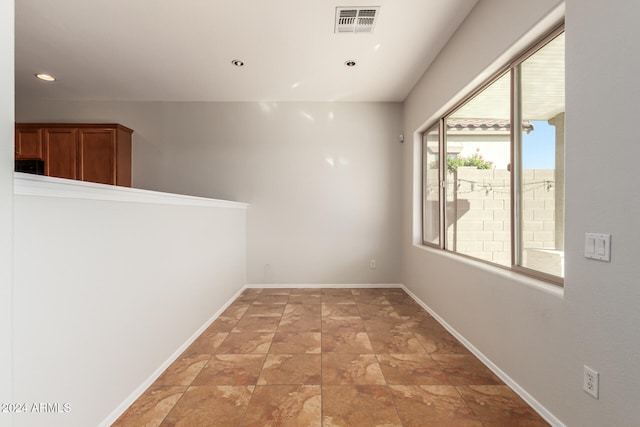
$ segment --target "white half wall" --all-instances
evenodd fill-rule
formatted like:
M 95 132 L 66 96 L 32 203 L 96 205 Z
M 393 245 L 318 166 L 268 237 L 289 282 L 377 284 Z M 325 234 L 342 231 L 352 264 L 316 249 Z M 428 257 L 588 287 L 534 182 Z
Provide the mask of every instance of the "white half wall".
M 151 377 L 246 284 L 246 205 L 133 190 L 96 184 L 16 174 L 14 237 L 14 401 L 32 403 L 68 404 L 69 413 L 27 413 L 15 417 L 15 426 L 95 426 L 105 419 Z
M 17 122 L 53 121 L 64 122 L 119 122 L 133 129 L 133 185 L 140 188 L 247 202 L 251 205 L 248 212 L 247 275 L 249 284 L 287 284 L 322 283 L 326 284 L 395 283 L 399 282 L 402 160 L 402 145 L 399 141 L 402 125 L 402 109 L 399 103 L 277 103 L 195 103 L 30 101 L 18 99 L 16 103 Z M 371 260 L 376 260 L 377 269 L 369 269 Z
M 7 403 L 13 402 L 12 393 L 12 292 L 12 278 L 13 256 L 12 250 L 13 238 L 13 198 L 14 108 L 14 0 L 0 0 L 0 94 L 0 161 L 0 402 Z M 12 426 L 12 414 L 0 413 L 0 426 Z
M 640 70 L 637 42 L 640 37 L 640 3 L 632 1 L 566 0 L 566 187 L 565 290 L 489 266 L 417 245 L 419 231 L 420 165 L 418 142 L 404 146 L 403 265 L 401 282 L 516 383 L 517 387 L 554 425 L 581 426 L 640 426 L 640 370 L 637 365 L 640 358 L 640 300 L 637 221 L 640 216 L 640 195 L 630 159 L 640 158 L 640 145 L 632 128 L 621 124 L 636 122 L 640 86 L 636 83 Z M 481 0 L 411 93 L 404 105 L 404 132 L 410 136 L 448 108 L 544 31 L 552 28 L 565 9 L 564 4 L 554 0 Z M 588 260 L 584 256 L 584 232 L 612 233 L 612 259 L 610 263 Z M 600 399 L 596 400 L 582 390 L 582 376 L 585 363 L 600 373 Z

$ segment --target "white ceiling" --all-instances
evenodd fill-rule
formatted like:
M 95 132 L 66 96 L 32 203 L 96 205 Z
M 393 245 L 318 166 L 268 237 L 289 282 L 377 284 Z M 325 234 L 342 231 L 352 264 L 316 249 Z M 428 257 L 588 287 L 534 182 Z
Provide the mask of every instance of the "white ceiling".
M 478 0 L 103 0 L 15 0 L 16 16 L 16 97 L 28 99 L 187 101 L 402 101 Z M 334 18 L 336 6 L 380 6 L 379 16 L 373 34 L 334 34 Z M 55 83 L 48 83 L 36 80 L 34 73 L 50 73 L 58 79 Z M 230 65 L 233 59 L 242 59 L 246 64 L 242 69 Z M 358 65 L 350 69 L 343 64 L 348 60 L 356 60 Z

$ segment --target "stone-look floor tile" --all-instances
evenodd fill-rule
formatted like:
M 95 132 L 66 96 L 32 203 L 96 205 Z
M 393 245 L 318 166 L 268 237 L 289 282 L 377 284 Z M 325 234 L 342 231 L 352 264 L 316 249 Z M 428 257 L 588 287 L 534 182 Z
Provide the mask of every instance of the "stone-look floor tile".
M 259 293 L 244 293 L 240 295 L 233 301 L 233 303 L 240 304 L 240 303 L 245 304 L 249 304 L 253 302 L 259 295 Z
M 378 360 L 374 354 L 354 354 L 332 353 L 326 353 L 322 355 L 322 385 L 384 385 L 385 381 Z
M 426 311 L 416 303 L 410 303 L 400 304 L 392 304 L 394 310 L 402 316 L 415 317 L 422 317 Z
M 471 354 L 458 340 L 445 330 L 441 332 L 432 331 L 428 332 L 422 331 L 417 331 L 413 330 L 414 334 L 418 340 L 425 348 L 428 353 L 432 353 Z
M 301 304 L 289 303 L 285 308 L 283 313 L 283 317 L 288 316 L 297 316 L 313 318 L 321 318 L 321 303 L 311 304 Z
M 322 294 L 322 289 L 320 288 L 293 288 L 291 291 L 290 295 L 293 296 L 300 295 L 321 296 Z
M 369 354 L 373 353 L 373 349 L 367 333 L 363 331 L 354 331 L 347 329 L 339 330 L 335 330 L 327 331 L 323 331 L 322 338 L 322 352 L 349 353 L 364 354 L 369 353 Z
M 415 335 L 429 353 L 448 353 L 471 354 L 461 343 L 433 318 L 429 317 L 413 318 L 407 322 L 409 328 Z
M 269 354 L 266 359 L 261 373 L 257 383 L 259 385 L 277 385 L 300 384 L 321 384 L 321 354 Z
M 442 325 L 436 320 L 427 313 L 426 315 L 417 317 L 413 317 L 406 321 L 407 326 L 411 329 L 415 331 L 421 331 L 428 332 L 436 330 L 446 331 Z
M 409 307 L 417 307 L 422 314 L 428 314 L 428 312 L 418 304 L 411 298 L 407 296 L 403 297 L 401 296 L 385 296 L 389 302 L 392 307 L 401 309 Z M 420 313 L 417 310 L 416 313 Z
M 240 319 L 230 333 L 272 332 L 275 332 L 280 322 L 280 317 L 259 317 L 245 316 Z
M 381 291 L 382 294 L 388 296 L 399 296 L 408 297 L 410 298 L 408 294 L 402 288 L 398 287 L 391 287 L 389 288 L 382 288 Z
M 254 385 L 256 384 L 266 357 L 264 354 L 218 354 L 212 356 L 204 368 L 200 371 L 198 376 L 193 380 L 192 385 Z
M 299 332 L 293 333 L 277 332 L 274 337 L 269 354 L 320 354 L 321 350 L 321 332 Z
M 266 295 L 290 295 L 293 290 L 292 288 L 264 288 L 263 290 L 262 288 L 261 296 Z
M 362 316 L 367 316 L 369 317 L 379 315 L 385 315 L 394 311 L 394 307 L 389 304 L 386 305 L 376 304 L 369 302 L 357 302 L 358 309 Z
M 448 378 L 439 366 L 427 353 L 423 354 L 376 354 L 387 384 L 394 385 L 449 385 Z
M 356 332 L 361 332 L 365 331 L 364 325 L 362 319 L 358 316 L 343 316 L 339 317 L 322 317 L 322 332 L 328 332 L 342 330 L 350 330 Z
M 330 304 L 322 303 L 322 317 L 345 317 L 360 316 L 357 306 L 354 304 Z
M 407 295 L 400 295 L 392 296 L 390 295 L 385 297 L 395 306 L 393 307 L 400 308 L 402 307 L 416 309 L 420 311 L 424 311 L 421 305 L 417 303 L 417 302 Z
M 397 313 L 405 319 L 405 321 L 409 321 L 414 319 L 418 319 L 431 318 L 430 314 L 422 308 L 418 306 L 414 307 L 413 305 L 408 306 L 404 304 L 397 304 L 391 303 L 391 305 Z
M 475 385 L 461 386 L 456 387 L 464 399 L 485 426 L 526 427 L 540 427 L 549 425 L 513 391 L 508 387 L 504 385 L 499 386 Z
M 326 385 L 322 387 L 322 413 L 323 427 L 341 427 L 370 426 L 403 427 L 395 409 L 389 389 L 385 386 L 375 385 L 336 386 Z
M 376 331 L 378 332 L 368 332 L 368 334 L 374 353 L 397 354 L 410 354 L 427 353 L 424 347 L 417 339 L 412 332 Z
M 437 425 L 446 426 L 495 426 L 541 426 L 547 424 L 508 388 L 402 289 L 359 289 L 246 289 L 118 420 L 115 426 L 267 426 L 320 426 L 324 418 L 324 427 L 386 425 L 421 426 Z M 411 333 L 427 353 L 410 353 L 419 350 Z
M 248 305 L 252 304 L 255 300 L 257 296 L 250 296 L 242 297 L 244 296 L 240 296 L 234 300 L 233 303 L 239 305 Z
M 226 339 L 222 343 L 215 352 L 219 354 L 249 354 L 254 353 L 263 354 L 268 353 L 274 334 L 275 333 L 229 333 Z
M 388 322 L 404 323 L 409 318 L 406 316 L 402 316 L 397 312 L 395 310 L 392 305 L 379 305 L 359 303 L 357 305 L 361 317 L 365 320 L 383 319 Z
M 376 296 L 367 294 L 368 295 L 354 295 L 354 299 L 356 304 L 360 304 L 381 305 L 388 306 L 391 304 L 384 295 L 380 295 Z
M 405 304 L 416 303 L 416 301 L 411 297 L 402 291 L 399 292 L 401 293 L 392 293 L 384 292 L 383 294 L 391 304 Z
M 439 365 L 445 373 L 450 383 L 454 385 L 503 385 L 502 381 L 479 360 L 473 354 L 431 354 L 431 356 Z
M 225 317 L 219 316 L 204 332 L 227 332 L 231 331 L 238 321 L 238 318 L 232 317 Z
M 251 305 L 247 303 L 240 303 L 236 304 L 234 301 L 221 315 L 221 317 L 230 317 L 234 318 L 239 319 L 244 315 Z
M 348 288 L 321 288 L 321 293 L 323 297 L 328 296 L 334 296 L 349 297 L 353 296 L 352 289 Z
M 287 304 L 290 295 L 260 295 L 254 300 L 253 304 Z
M 350 288 L 351 295 L 356 296 L 368 296 L 373 298 L 382 295 L 386 295 L 383 293 L 383 289 L 379 288 L 352 288 L 351 290 Z
M 152 386 L 132 404 L 112 426 L 115 427 L 158 426 L 163 420 L 182 396 L 188 387 L 174 386 Z
M 393 396 L 395 405 L 404 427 L 435 427 L 448 426 L 471 427 L 483 427 L 483 425 L 453 386 L 427 385 L 416 386 L 397 385 L 389 387 Z
M 321 303 L 321 295 L 311 295 L 313 294 L 305 295 L 306 294 L 298 295 L 293 295 L 293 294 L 289 296 L 288 304 L 305 305 L 317 306 L 319 307 Z
M 276 385 L 274 386 L 257 386 L 255 390 L 243 421 L 240 427 L 321 427 L 321 389 L 319 385 Z
M 333 305 L 355 305 L 355 299 L 350 295 L 344 295 L 346 296 L 338 295 L 322 295 L 322 304 Z
M 212 356 L 209 354 L 192 354 L 178 359 L 167 368 L 154 383 L 154 385 L 177 386 L 189 386 L 202 370 Z
M 403 322 L 399 322 L 394 319 L 383 317 L 375 317 L 373 318 L 368 318 L 363 320 L 363 324 L 367 332 L 392 333 L 402 333 L 411 332 L 408 326 Z
M 263 289 L 261 288 L 247 288 L 242 292 L 240 296 L 245 297 L 255 297 L 262 293 Z
M 245 412 L 255 386 L 191 386 L 167 416 L 160 427 L 187 427 L 196 426 L 200 427 L 235 426 L 239 425 Z
M 213 354 L 227 337 L 230 332 L 212 332 L 206 331 L 198 337 L 185 351 L 182 356 L 185 356 L 195 354 Z
M 321 317 L 312 317 L 292 315 L 283 315 L 278 327 L 278 332 L 321 332 Z
M 254 303 L 245 311 L 244 317 L 274 317 L 281 318 L 285 305 L 286 304 L 258 304 Z

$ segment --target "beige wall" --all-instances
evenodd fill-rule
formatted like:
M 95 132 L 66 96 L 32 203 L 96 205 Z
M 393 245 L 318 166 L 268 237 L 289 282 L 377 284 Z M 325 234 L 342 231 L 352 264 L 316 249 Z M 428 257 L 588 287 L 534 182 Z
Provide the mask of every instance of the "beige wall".
M 401 105 L 396 103 L 139 103 L 101 102 L 29 101 L 18 99 L 15 104 L 17 121 L 48 121 L 119 122 L 133 129 L 133 182 L 135 187 L 246 202 L 251 205 L 248 214 L 248 283 L 398 283 L 400 260 L 401 155 L 403 145 L 398 141 L 401 130 Z M 369 269 L 371 259 L 377 260 L 377 269 Z
M 630 158 L 640 157 L 640 147 L 633 132 L 611 123 L 633 122 L 640 89 L 634 82 L 640 70 L 635 40 L 640 36 L 637 19 L 640 14 L 640 3 L 628 1 L 566 0 L 566 178 L 565 283 L 562 289 L 479 263 L 418 246 L 420 190 L 418 137 L 405 147 L 405 201 L 403 211 L 403 282 L 508 378 L 509 382 L 554 424 L 571 426 L 640 425 L 637 403 L 640 399 L 640 371 L 636 365 L 640 350 L 640 313 L 637 309 L 640 293 L 637 281 L 640 274 L 635 226 L 640 210 L 638 189 L 631 168 L 620 167 L 620 156 L 604 156 L 602 149 Z M 533 1 L 481 0 L 404 103 L 404 133 L 412 135 L 452 105 L 530 42 L 560 19 L 564 8 L 554 9 L 560 1 Z M 584 236 L 586 232 L 612 233 L 612 259 L 610 263 L 584 259 Z M 600 372 L 600 398 L 596 400 L 582 390 L 583 365 L 588 365 Z M 606 144 L 601 136 L 607 128 Z

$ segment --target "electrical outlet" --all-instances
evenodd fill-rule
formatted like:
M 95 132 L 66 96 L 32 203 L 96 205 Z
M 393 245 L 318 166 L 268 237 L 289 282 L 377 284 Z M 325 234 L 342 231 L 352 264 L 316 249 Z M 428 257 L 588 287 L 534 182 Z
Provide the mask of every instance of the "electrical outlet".
M 376 269 L 376 260 L 371 260 L 370 263 L 370 269 Z
M 583 389 L 595 398 L 598 399 L 599 389 L 599 373 L 586 365 L 584 365 L 583 376 Z

